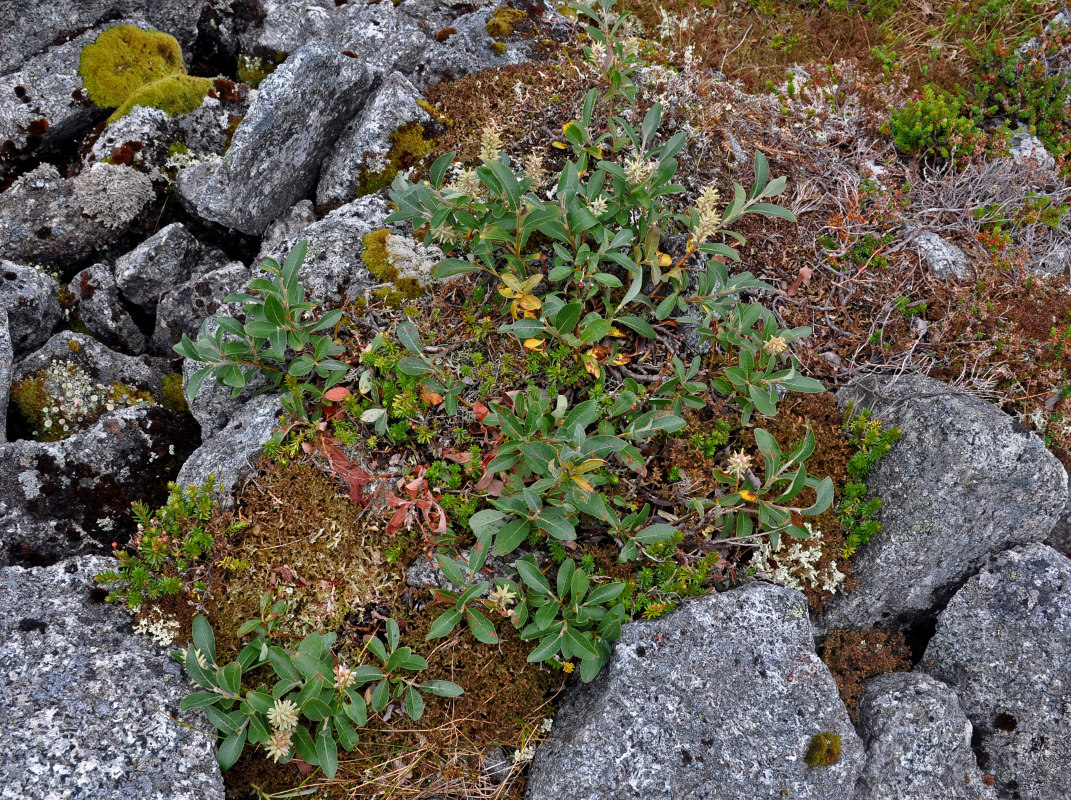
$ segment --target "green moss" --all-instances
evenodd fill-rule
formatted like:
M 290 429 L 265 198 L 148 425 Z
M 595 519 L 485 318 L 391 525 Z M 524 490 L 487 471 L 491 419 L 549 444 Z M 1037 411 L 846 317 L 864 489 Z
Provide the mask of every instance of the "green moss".
M 361 242 L 365 248 L 361 258 L 371 274 L 381 282 L 392 283 L 398 278 L 397 270 L 394 266 L 391 257 L 386 248 L 386 241 L 390 234 L 389 229 L 381 229 L 364 236 Z
M 811 739 L 805 757 L 805 761 L 811 767 L 830 766 L 840 761 L 841 751 L 841 736 L 828 731 L 816 735 Z
M 499 41 L 493 41 L 490 46 L 492 50 L 496 55 L 501 56 L 505 54 L 506 48 L 505 44 Z
M 432 152 L 435 142 L 425 138 L 423 126 L 415 121 L 401 127 L 392 133 L 389 138 L 391 145 L 386 157 L 389 164 L 378 172 L 362 172 L 359 178 L 358 197 L 370 194 L 390 184 L 401 170 L 414 166 Z
M 184 74 L 176 74 L 165 77 L 134 90 L 108 119 L 109 124 L 128 114 L 136 106 L 146 106 L 162 110 L 172 117 L 192 111 L 200 107 L 213 84 L 212 79 L 189 76 Z
M 120 107 L 135 90 L 170 75 L 184 75 L 186 71 L 180 46 L 175 37 L 156 31 L 147 31 L 132 26 L 124 25 L 110 28 L 100 34 L 94 42 L 84 47 L 80 55 L 79 73 L 91 101 L 103 108 Z
M 495 39 L 502 39 L 512 35 L 515 31 L 517 24 L 524 20 L 527 16 L 524 11 L 512 8 L 507 5 L 503 5 L 494 12 L 487 22 L 485 27 L 489 35 Z
M 161 384 L 162 405 L 167 408 L 179 412 L 188 412 L 188 406 L 183 389 L 183 379 L 181 374 L 177 373 L 164 375 Z
M 24 419 L 34 431 L 42 431 L 41 440 L 48 441 L 55 441 L 63 436 L 58 429 L 54 431 L 44 431 L 44 407 L 51 405 L 52 401 L 45 388 L 43 378 L 27 378 L 11 384 L 10 397 Z
M 169 144 L 168 153 L 169 156 L 182 155 L 188 155 L 189 153 L 188 147 L 183 142 L 176 141 Z

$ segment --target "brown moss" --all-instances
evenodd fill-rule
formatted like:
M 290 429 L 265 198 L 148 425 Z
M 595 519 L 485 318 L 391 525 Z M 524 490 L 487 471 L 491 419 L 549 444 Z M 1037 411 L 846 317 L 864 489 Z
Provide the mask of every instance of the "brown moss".
M 446 41 L 453 35 L 458 32 L 455 28 L 448 27 L 442 29 L 435 34 L 435 40 L 441 43 Z
M 839 693 L 853 720 L 856 718 L 858 703 L 862 696 L 865 680 L 885 673 L 910 670 L 912 665 L 911 651 L 903 633 L 890 634 L 879 630 L 859 631 L 833 630 L 819 647 L 819 654 L 830 670 L 837 684 Z

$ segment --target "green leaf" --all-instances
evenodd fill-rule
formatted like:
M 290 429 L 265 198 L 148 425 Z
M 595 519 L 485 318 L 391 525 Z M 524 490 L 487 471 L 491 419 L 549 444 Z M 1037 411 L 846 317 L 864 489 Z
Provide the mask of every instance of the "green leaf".
M 223 699 L 221 695 L 213 692 L 195 692 L 182 699 L 180 703 L 180 710 L 184 711 L 201 708 L 214 704 Z
M 423 348 L 421 343 L 418 329 L 413 323 L 407 320 L 398 325 L 396 330 L 396 334 L 399 341 L 409 352 L 415 356 L 421 356 L 423 353 Z
M 613 324 L 608 320 L 600 318 L 593 320 L 587 324 L 581 332 L 580 337 L 583 342 L 587 344 L 592 344 L 597 342 L 609 334 Z
M 763 153 L 757 150 L 755 154 L 754 163 L 754 183 L 752 187 L 751 194 L 752 198 L 758 197 L 766 187 L 769 180 L 769 166 L 768 161 Z
M 552 595 L 551 586 L 539 569 L 532 561 L 525 559 L 519 559 L 514 565 L 525 584 L 538 594 L 548 596 Z
M 575 540 L 576 536 L 575 528 L 567 518 L 565 513 L 562 509 L 555 507 L 549 507 L 544 509 L 541 515 L 535 521 L 537 526 L 556 539 L 567 541 Z
M 479 271 L 480 267 L 476 264 L 470 261 L 457 259 L 445 259 L 434 266 L 432 272 L 433 276 L 438 279 L 444 279 L 457 275 Z
M 221 745 L 217 753 L 217 761 L 222 771 L 226 771 L 236 763 L 241 754 L 246 742 L 247 735 L 247 731 L 244 727 L 242 730 L 227 737 Z
M 294 746 L 301 759 L 312 765 L 319 765 L 319 760 L 314 743 L 307 729 L 300 725 L 294 730 L 292 738 Z
M 331 723 L 327 722 L 321 726 L 315 745 L 318 759 L 326 777 L 330 779 L 334 777 L 337 771 L 338 761 L 337 745 L 331 733 Z
M 301 713 L 308 719 L 315 722 L 321 721 L 331 716 L 332 712 L 330 707 L 317 697 L 310 697 L 301 706 Z
M 210 623 L 204 615 L 198 614 L 194 618 L 192 624 L 192 638 L 194 646 L 203 654 L 210 665 L 216 662 L 216 646 L 214 634 Z
M 431 640 L 444 637 L 450 634 L 461 620 L 462 616 L 461 612 L 455 609 L 449 609 L 438 617 L 431 625 L 426 636 L 426 640 Z
M 615 319 L 615 322 L 625 326 L 631 329 L 638 334 L 646 338 L 655 338 L 657 334 L 654 328 L 646 321 L 641 318 L 634 316 L 623 316 Z
M 407 356 L 400 359 L 397 366 L 398 370 L 404 374 L 412 376 L 418 376 L 433 371 L 433 368 L 420 358 Z
M 543 638 L 540 643 L 528 656 L 526 660 L 530 663 L 534 663 L 546 660 L 558 653 L 561 640 L 561 634 L 557 633 Z
M 564 640 L 572 651 L 572 653 L 584 659 L 598 659 L 599 655 L 598 651 L 595 647 L 590 633 L 578 631 L 569 625 L 564 632 Z
M 339 741 L 346 751 L 352 751 L 359 743 L 359 737 L 347 720 L 342 715 L 337 715 L 333 717 L 334 728 L 337 732 Z
M 405 694 L 405 704 L 407 713 L 410 718 L 415 721 L 419 720 L 423 715 L 425 707 L 425 703 L 419 692 L 411 685 L 407 687 Z
M 422 683 L 419 687 L 421 691 L 443 697 L 450 698 L 461 696 L 463 693 L 463 688 L 457 684 L 446 680 L 432 680 Z
M 569 303 L 562 307 L 554 317 L 552 323 L 555 329 L 561 334 L 570 333 L 575 329 L 581 315 L 583 307 L 581 303 Z
M 764 203 L 756 203 L 750 207 L 749 211 L 761 215 L 783 219 L 793 223 L 797 222 L 797 218 L 792 212 L 785 208 L 774 204 Z
M 522 518 L 516 518 L 502 528 L 495 537 L 494 546 L 492 551 L 494 555 L 499 556 L 510 553 L 523 543 L 532 530 L 528 521 Z
M 444 179 L 446 174 L 453 162 L 456 155 L 456 151 L 451 151 L 436 159 L 430 170 L 429 175 L 432 186 L 437 189 L 441 188 Z
M 476 639 L 486 644 L 496 644 L 500 641 L 493 624 L 482 614 L 478 611 L 472 608 L 465 608 L 465 614 L 469 627 Z

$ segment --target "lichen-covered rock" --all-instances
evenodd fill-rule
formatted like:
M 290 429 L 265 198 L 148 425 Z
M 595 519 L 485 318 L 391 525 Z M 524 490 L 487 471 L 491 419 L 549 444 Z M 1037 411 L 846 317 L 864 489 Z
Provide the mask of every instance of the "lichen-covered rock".
M 854 785 L 863 765 L 863 750 L 829 671 L 815 653 L 805 598 L 800 593 L 764 583 L 754 583 L 737 589 L 687 601 L 675 612 L 657 620 L 626 625 L 609 664 L 591 684 L 571 689 L 559 710 L 550 735 L 537 750 L 528 781 L 527 800 L 676 800 L 726 800 L 783 798 L 834 800 L 854 798 Z M 840 737 L 840 759 L 831 765 L 811 768 L 804 761 L 813 736 L 828 732 Z
M 166 112 L 153 108 L 137 106 L 124 116 L 106 127 L 95 140 L 86 159 L 87 164 L 111 159 L 117 163 L 127 163 L 139 169 L 150 167 L 158 169 L 165 165 L 169 147 L 175 139 L 175 126 Z
M 59 284 L 50 277 L 32 268 L 0 259 L 0 308 L 6 309 L 10 340 L 15 357 L 20 357 L 40 347 L 51 335 L 62 318 L 62 310 L 58 301 Z
M 270 439 L 277 426 L 277 420 L 282 411 L 278 396 L 266 394 L 255 398 L 242 406 L 233 414 L 225 427 L 201 445 L 183 465 L 176 481 L 184 486 L 203 485 L 211 474 L 215 476 L 215 488 L 222 496 L 224 505 L 233 505 L 233 491 L 239 481 L 255 473 L 256 463 L 265 443 Z
M 949 686 L 927 675 L 916 673 L 887 673 L 869 680 L 860 703 L 857 728 L 866 748 L 866 762 L 855 800 L 935 800 L 993 800 L 995 793 L 984 781 L 971 746 L 972 728 L 956 695 Z
M 1044 171 L 1051 171 L 1055 169 L 1055 159 L 1038 137 L 1032 134 L 1024 128 L 1013 134 L 1008 144 L 1011 159 L 1016 162 L 1021 162 L 1025 166 Z
M 377 76 L 366 64 L 322 45 L 310 44 L 295 52 L 261 84 L 258 94 L 233 137 L 231 145 L 205 186 L 197 207 L 199 216 L 252 235 L 260 235 L 268 224 L 296 202 L 312 194 L 322 160 L 351 117 L 361 108 Z
M 345 297 L 352 299 L 364 295 L 369 288 L 380 282 L 368 272 L 360 257 L 364 250 L 363 237 L 383 227 L 383 222 L 389 213 L 385 200 L 379 196 L 371 195 L 356 200 L 333 211 L 322 219 L 303 229 L 295 225 L 296 232 L 290 231 L 276 238 L 274 248 L 267 252 L 262 251 L 261 256 L 274 258 L 281 263 L 291 248 L 300 240 L 307 240 L 309 244 L 308 252 L 299 276 L 307 291 L 307 297 L 319 303 L 336 303 Z
M 951 277 L 961 280 L 967 280 L 972 276 L 973 270 L 969 257 L 958 247 L 931 231 L 924 231 L 914 236 L 914 243 L 922 261 L 939 278 L 946 280 Z
M 118 382 L 158 397 L 164 368 L 162 361 L 146 356 L 125 355 L 110 349 L 90 336 L 66 329 L 54 335 L 41 347 L 16 363 L 13 378 L 17 381 L 58 365 L 75 365 L 87 374 L 92 380 L 106 384 Z
M 1045 545 L 1033 544 L 1003 553 L 962 587 L 939 617 L 935 634 L 929 643 L 919 668 L 952 686 L 975 729 L 975 746 L 981 769 L 994 775 L 998 797 L 1019 800 L 1052 800 L 1071 796 L 1071 561 Z
M 93 597 L 94 575 L 117 564 L 113 558 L 82 557 L 44 568 L 0 568 L 0 603 L 6 611 L 0 619 L 0 705 L 4 710 L 3 735 L 0 740 L 0 792 L 4 798 L 78 798 L 82 800 L 223 800 L 223 782 L 214 758 L 214 737 L 202 732 L 204 727 L 192 712 L 179 712 L 179 701 L 190 692 L 181 667 L 165 650 L 145 636 L 134 636 L 127 615 Z
M 165 227 L 143 242 L 130 252 L 116 259 L 114 269 L 116 283 L 124 298 L 145 309 L 153 308 L 162 295 L 190 278 L 194 267 L 204 249 L 199 241 L 189 233 L 183 224 L 175 222 Z
M 126 165 L 98 163 L 78 175 L 72 180 L 74 197 L 82 212 L 98 225 L 114 230 L 127 228 L 156 196 L 150 178 Z
M 0 76 L 0 177 L 14 164 L 49 148 L 56 143 L 74 138 L 87 130 L 106 114 L 89 101 L 78 71 L 81 50 L 98 36 L 102 28 L 92 28 L 68 41 L 48 49 L 18 65 L 17 69 Z
M 286 211 L 270 224 L 262 237 L 260 250 L 257 257 L 257 262 L 280 252 L 287 242 L 295 242 L 300 240 L 305 230 L 317 221 L 312 200 L 302 200 Z
M 838 401 L 872 409 L 874 416 L 902 429 L 904 435 L 866 477 L 871 493 L 884 499 L 878 517 L 883 529 L 853 557 L 853 571 L 859 585 L 849 593 L 835 596 L 820 621 L 825 629 L 844 628 L 901 627 L 930 618 L 988 558 L 1015 544 L 1044 540 L 1055 525 L 1068 498 L 1066 470 L 1038 437 L 994 406 L 924 376 L 874 377 L 837 393 Z
M 403 126 L 414 125 L 419 127 L 431 120 L 431 115 L 417 104 L 421 97 L 414 86 L 402 75 L 396 72 L 387 77 L 361 111 L 346 127 L 321 169 L 316 198 L 319 205 L 334 205 L 347 202 L 369 192 L 368 179 L 369 174 L 385 173 L 393 167 L 391 156 L 399 146 L 392 138 Z M 384 182 L 389 183 L 393 176 L 384 174 Z
M 205 189 L 213 175 L 218 164 L 218 159 L 208 159 L 193 164 L 178 171 L 173 188 L 175 196 L 184 210 L 191 215 L 197 215 L 197 207 L 204 193 Z
M 172 347 L 180 341 L 183 333 L 196 339 L 203 320 L 219 311 L 224 298 L 230 294 L 244 289 L 250 279 L 250 271 L 241 262 L 233 262 L 227 266 L 193 278 L 165 293 L 157 306 L 156 323 L 151 342 L 151 351 L 162 356 L 172 356 Z
M 159 502 L 197 435 L 187 417 L 155 405 L 145 403 L 107 413 L 88 430 L 57 442 L 16 441 L 0 445 L 0 563 L 51 563 L 70 554 L 110 552 L 112 542 L 126 543 L 134 528 L 129 507 L 133 501 Z
M 191 46 L 197 37 L 197 25 L 203 7 L 210 4 L 210 0 L 178 3 L 162 3 L 154 0 L 50 0 L 46 3 L 27 3 L 22 0 L 0 0 L 0 18 L 6 22 L 0 30 L 0 72 L 7 72 L 18 67 L 30 56 L 41 51 L 72 33 L 96 24 L 103 19 L 122 17 L 142 19 L 142 24 L 175 36 L 183 47 Z
M 108 264 L 98 263 L 76 274 L 67 285 L 75 304 L 74 312 L 79 322 L 98 340 L 112 349 L 132 354 L 144 353 L 148 341 L 121 302 L 112 269 Z
M 6 442 L 7 415 L 10 383 L 14 357 L 11 338 L 8 323 L 8 315 L 6 310 L 0 305 L 0 444 Z
M 337 4 L 331 0 L 261 0 L 265 15 L 262 25 L 246 30 L 240 38 L 242 52 L 279 52 L 292 53 L 309 43 L 320 43 L 339 51 L 353 52 L 385 75 L 395 69 L 406 72 L 418 64 L 430 38 L 411 20 L 403 16 L 393 3 L 364 4 L 360 3 Z

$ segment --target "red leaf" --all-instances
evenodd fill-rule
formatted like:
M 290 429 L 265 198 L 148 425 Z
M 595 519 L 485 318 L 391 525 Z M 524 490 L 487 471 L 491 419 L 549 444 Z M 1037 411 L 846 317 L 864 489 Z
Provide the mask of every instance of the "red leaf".
M 347 388 L 335 386 L 324 393 L 324 398 L 332 402 L 339 402 L 352 394 Z
M 469 452 L 454 452 L 452 451 L 443 453 L 443 458 L 461 464 L 467 464 L 471 462 L 472 458 L 472 454 Z
M 397 533 L 401 528 L 405 522 L 409 512 L 407 505 L 398 509 L 387 526 L 385 531 L 387 535 L 392 535 Z
M 476 402 L 473 406 L 473 411 L 475 416 L 478 421 L 482 422 L 484 418 L 490 414 L 490 410 L 487 405 L 481 402 Z

